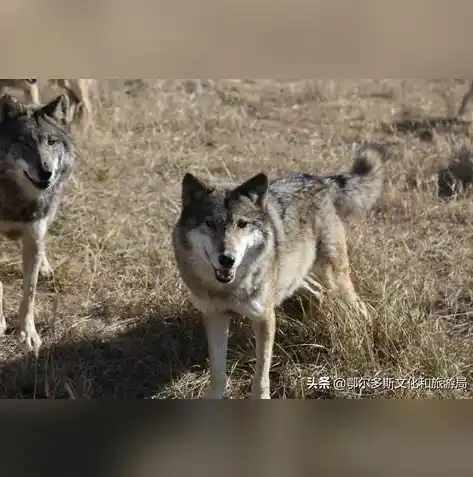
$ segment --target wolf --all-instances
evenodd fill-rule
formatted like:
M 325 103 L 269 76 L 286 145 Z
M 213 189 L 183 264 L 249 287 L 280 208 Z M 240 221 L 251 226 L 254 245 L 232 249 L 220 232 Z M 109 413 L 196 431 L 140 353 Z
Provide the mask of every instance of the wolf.
M 70 100 L 70 115 L 69 120 L 71 123 L 77 112 L 77 118 L 86 129 L 91 124 L 93 112 L 91 97 L 92 87 L 94 80 L 90 79 L 56 79 L 49 82 L 56 82 L 56 84 L 67 92 Z
M 75 155 L 75 149 L 65 119 L 68 115 L 69 99 L 64 93 L 45 105 L 25 105 L 7 93 L 0 100 L 0 233 L 12 239 L 22 239 L 23 275 L 23 294 L 19 310 L 19 318 L 22 335 L 28 348 L 37 352 L 42 344 L 34 323 L 34 306 L 37 280 L 39 274 L 49 278 L 53 272 L 45 251 L 45 237 L 48 229 L 54 218 L 60 203 L 64 186 L 71 173 Z M 2 309 L 0 307 L 0 334 L 4 333 L 7 325 Z M 1 295 L 0 302 L 4 301 Z
M 40 105 L 40 98 L 38 80 L 36 79 L 0 79 L 0 95 L 3 94 L 6 88 L 14 88 L 22 90 L 25 94 L 29 102 L 35 105 Z
M 182 202 L 180 215 L 172 230 L 172 242 L 176 264 L 182 279 L 189 290 L 191 302 L 202 313 L 208 342 L 211 381 L 204 398 L 222 398 L 227 386 L 226 363 L 229 321 L 234 315 L 250 318 L 256 341 L 256 369 L 252 386 L 252 398 L 270 399 L 270 380 L 269 375 L 276 327 L 275 308 L 299 289 L 308 288 L 320 293 L 323 286 L 347 301 L 348 305 L 363 316 L 368 317 L 366 306 L 356 293 L 350 277 L 350 269 L 343 219 L 353 214 L 370 210 L 382 193 L 384 179 L 383 150 L 375 145 L 361 147 L 349 172 L 327 176 L 319 176 L 301 173 L 286 177 L 270 180 L 266 174 L 260 173 L 241 183 L 229 183 L 207 182 L 187 172 L 182 181 Z M 318 279 L 311 279 L 313 273 Z
M 57 85 L 65 90 L 69 100 L 69 112 L 67 121 L 72 122 L 77 113 L 77 117 L 84 127 L 88 127 L 91 121 L 93 112 L 92 103 L 90 98 L 93 79 L 48 79 L 49 83 Z M 39 79 L 0 79 L 0 94 L 7 88 L 16 88 L 23 91 L 28 99 L 33 104 L 40 105 Z

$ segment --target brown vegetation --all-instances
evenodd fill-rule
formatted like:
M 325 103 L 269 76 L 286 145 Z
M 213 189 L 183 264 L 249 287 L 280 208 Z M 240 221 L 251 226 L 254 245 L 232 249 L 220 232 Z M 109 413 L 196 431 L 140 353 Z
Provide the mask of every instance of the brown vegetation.
M 309 389 L 307 376 L 355 377 L 473 377 L 473 226 L 473 207 L 467 187 L 447 187 L 449 199 L 439 196 L 438 172 L 449 168 L 450 162 L 468 164 L 465 151 L 470 149 L 469 124 L 450 128 L 446 121 L 439 130 L 423 122 L 424 135 L 407 128 L 385 127 L 397 117 L 452 117 L 469 83 L 456 80 L 361 80 L 325 81 L 225 80 L 220 81 L 112 80 L 99 83 L 100 106 L 94 130 L 74 132 L 80 155 L 62 207 L 48 239 L 50 259 L 55 271 L 55 280 L 38 284 L 37 321 L 44 345 L 38 361 L 27 355 L 14 332 L 0 340 L 0 397 L 164 397 L 191 398 L 199 396 L 209 380 L 205 335 L 197 313 L 188 302 L 173 261 L 169 235 L 180 208 L 180 182 L 186 170 L 201 175 L 244 178 L 263 170 L 274 176 L 295 171 L 326 174 L 350 167 L 354 145 L 370 140 L 390 146 L 385 196 L 367 219 L 346 226 L 355 287 L 372 310 L 376 326 L 369 333 L 365 326 L 325 306 L 322 314 L 293 301 L 280 310 L 271 378 L 273 398 L 332 397 L 471 397 L 471 390 L 421 388 L 329 390 Z M 247 396 L 255 363 L 251 327 L 242 320 L 232 326 L 228 364 L 233 398 Z M 7 320 L 14 323 L 21 292 L 20 252 L 17 244 L 2 240 L 0 277 L 3 282 Z

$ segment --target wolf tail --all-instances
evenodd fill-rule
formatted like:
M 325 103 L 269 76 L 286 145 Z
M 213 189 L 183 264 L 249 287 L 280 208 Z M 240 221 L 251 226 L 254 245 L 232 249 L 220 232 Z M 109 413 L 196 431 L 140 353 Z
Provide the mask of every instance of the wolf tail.
M 343 216 L 347 216 L 357 213 L 369 211 L 374 205 L 382 193 L 384 181 L 384 166 L 383 161 L 385 152 L 381 146 L 371 146 L 366 146 L 359 150 L 354 160 L 353 166 L 349 172 L 332 176 L 329 179 L 334 183 L 334 196 L 333 200 L 338 213 Z

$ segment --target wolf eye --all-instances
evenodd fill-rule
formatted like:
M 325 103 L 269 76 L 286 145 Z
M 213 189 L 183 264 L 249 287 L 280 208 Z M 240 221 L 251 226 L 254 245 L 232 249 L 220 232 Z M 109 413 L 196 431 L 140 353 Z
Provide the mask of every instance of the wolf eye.
M 216 230 L 216 226 L 214 222 L 209 220 L 205 222 L 208 228 L 212 230 Z
M 248 224 L 248 222 L 244 220 L 240 219 L 237 223 L 237 227 L 242 229 L 246 227 Z
M 59 141 L 55 138 L 53 137 L 48 136 L 50 137 L 47 137 L 47 144 L 51 146 L 57 144 L 58 142 Z

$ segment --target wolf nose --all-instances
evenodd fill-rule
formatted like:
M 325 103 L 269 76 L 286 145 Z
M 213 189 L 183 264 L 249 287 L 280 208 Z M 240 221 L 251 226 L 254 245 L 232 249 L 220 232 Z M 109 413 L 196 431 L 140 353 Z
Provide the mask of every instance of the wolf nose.
M 39 173 L 39 174 L 41 181 L 45 182 L 50 180 L 52 175 L 52 171 L 44 169 L 41 169 Z
M 226 268 L 230 268 L 234 265 L 235 261 L 235 259 L 232 255 L 222 254 L 221 254 L 218 259 L 221 266 Z

